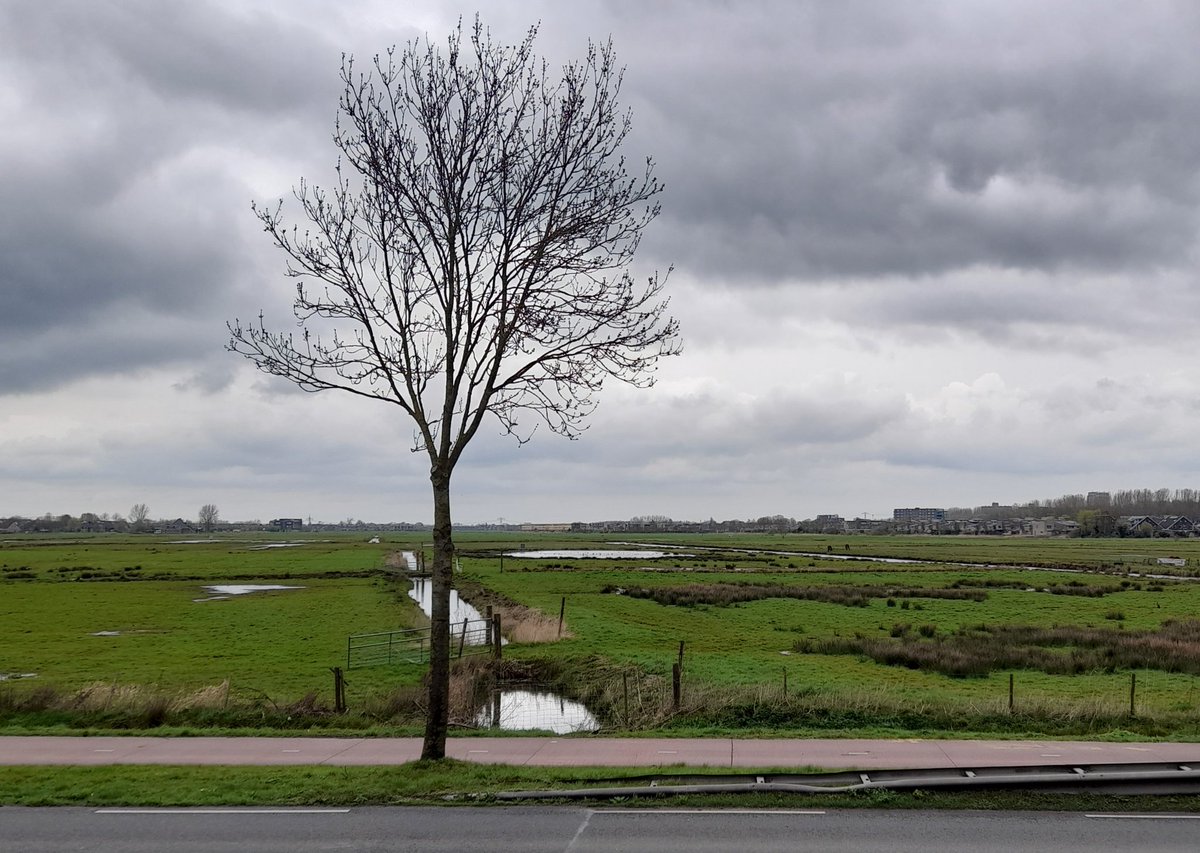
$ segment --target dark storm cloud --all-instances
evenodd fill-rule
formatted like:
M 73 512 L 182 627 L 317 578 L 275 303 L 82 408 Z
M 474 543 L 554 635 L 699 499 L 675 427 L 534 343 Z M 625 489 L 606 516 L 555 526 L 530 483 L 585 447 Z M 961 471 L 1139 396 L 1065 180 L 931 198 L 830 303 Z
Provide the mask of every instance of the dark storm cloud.
M 636 142 L 654 152 L 667 186 L 665 211 L 647 245 L 656 254 L 700 275 L 738 280 L 938 273 L 981 264 L 1047 271 L 1137 269 L 1182 263 L 1194 247 L 1200 149 L 1191 143 L 1200 115 L 1197 13 L 1176 4 L 927 2 L 923 3 L 689 4 L 676 10 L 688 20 L 688 37 L 670 37 L 676 21 L 657 6 L 642 19 L 629 6 L 617 6 L 659 50 L 642 43 L 622 54 L 634 70 Z
M 328 69 L 313 70 L 313 53 L 336 55 L 313 31 L 257 14 L 235 14 L 210 4 L 100 3 L 13 3 L 0 8 L 0 69 L 6 81 L 0 107 L 6 126 L 0 149 L 5 165 L 3 204 L 0 211 L 0 360 L 5 366 L 0 392 L 46 387 L 81 376 L 200 356 L 219 349 L 223 300 L 250 266 L 246 242 L 249 193 L 233 162 L 240 150 L 271 142 L 271 133 L 291 120 L 310 124 L 316 112 L 328 123 L 336 96 Z M 280 53 L 269 48 L 282 40 L 291 48 Z

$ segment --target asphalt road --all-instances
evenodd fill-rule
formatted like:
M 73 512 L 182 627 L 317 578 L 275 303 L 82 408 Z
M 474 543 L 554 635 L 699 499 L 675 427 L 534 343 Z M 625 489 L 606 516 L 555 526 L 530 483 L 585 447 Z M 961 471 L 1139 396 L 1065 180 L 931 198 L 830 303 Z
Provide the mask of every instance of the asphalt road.
M 558 853 L 647 850 L 657 853 L 708 853 L 714 851 L 878 853 L 979 853 L 1052 850 L 1056 853 L 1193 852 L 1200 848 L 1200 815 L 1094 815 L 1054 813 L 827 811 L 662 810 L 583 809 L 560 807 L 469 808 L 237 809 L 150 810 L 0 807 L 0 846 L 21 853 L 227 853 L 315 853 L 319 851 L 454 851 L 458 853 L 513 851 L 554 851 Z

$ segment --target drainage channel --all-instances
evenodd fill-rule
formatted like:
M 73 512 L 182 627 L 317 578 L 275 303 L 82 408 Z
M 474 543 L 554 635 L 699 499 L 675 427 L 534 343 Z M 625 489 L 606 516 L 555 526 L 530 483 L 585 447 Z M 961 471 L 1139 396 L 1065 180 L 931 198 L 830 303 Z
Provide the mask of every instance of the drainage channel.
M 1080 793 L 1099 789 L 1111 794 L 1179 794 L 1200 792 L 1200 766 L 1175 763 L 1117 763 L 1088 765 L 990 766 L 965 769 L 901 769 L 803 774 L 728 774 L 698 775 L 660 774 L 609 780 L 613 785 L 580 789 L 500 792 L 495 796 L 501 800 L 564 799 L 606 799 L 618 797 L 754 793 L 820 794 L 877 791 L 1033 789 L 1049 793 Z

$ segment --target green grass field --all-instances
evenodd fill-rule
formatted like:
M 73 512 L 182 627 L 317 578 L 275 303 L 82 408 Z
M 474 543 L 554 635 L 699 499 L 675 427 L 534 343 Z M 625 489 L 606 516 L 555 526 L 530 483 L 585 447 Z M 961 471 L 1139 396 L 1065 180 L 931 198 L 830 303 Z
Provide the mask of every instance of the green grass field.
M 812 654 L 822 641 L 841 640 L 954 644 L 956 633 L 980 626 L 1068 626 L 1133 635 L 1200 615 L 1200 582 L 1129 576 L 1158 572 L 1157 557 L 1184 557 L 1188 573 L 1200 565 L 1200 540 L 1044 540 L 971 537 L 681 536 L 639 538 L 676 547 L 664 560 L 521 557 L 522 549 L 616 548 L 633 537 L 522 534 L 458 535 L 462 584 L 470 596 L 533 607 L 555 621 L 565 600 L 566 638 L 552 642 L 510 644 L 504 655 L 519 671 L 594 704 L 609 730 L 937 732 L 1141 734 L 1182 737 L 1196 732 L 1200 716 L 1196 677 L 1149 660 L 1134 666 L 1098 665 L 1068 676 L 1022 666 L 970 678 L 875 662 L 863 653 Z M 36 673 L 36 678 L 0 682 L 0 704 L 14 707 L 38 690 L 81 691 L 97 684 L 137 686 L 168 695 L 221 689 L 224 704 L 278 708 L 332 704 L 331 667 L 344 665 L 346 635 L 419 625 L 423 617 L 385 566 L 390 553 L 421 546 L 420 536 L 387 536 L 377 545 L 360 536 L 256 536 L 193 542 L 158 536 L 0 537 L 0 673 Z M 347 675 L 350 710 L 371 709 L 364 725 L 389 721 L 396 689 L 414 695 L 423 670 L 410 666 L 353 670 Z M 205 602 L 205 585 L 225 582 L 276 583 L 305 587 Z M 671 669 L 683 644 L 683 702 L 671 708 Z M 767 584 L 789 592 L 725 604 L 728 594 Z M 855 591 L 860 607 L 820 599 Z M 689 586 L 702 603 L 670 604 Z M 1135 718 L 1129 718 L 1131 674 L 1136 673 Z M 886 557 L 934 562 L 893 564 L 870 559 Z M 1014 710 L 1009 710 L 1009 675 L 1014 681 Z M 981 600 L 948 597 L 965 590 Z M 261 547 L 301 541 L 299 547 Z
M 199 544 L 163 536 L 103 537 L 0 538 L 0 673 L 36 673 L 37 678 L 4 683 L 9 690 L 30 690 L 46 685 L 72 691 L 98 683 L 149 686 L 168 692 L 189 691 L 226 683 L 232 702 L 254 697 L 269 704 L 287 704 L 311 692 L 327 693 L 331 688 L 330 667 L 344 665 L 347 634 L 395 629 L 422 623 L 420 610 L 382 570 L 387 554 L 407 544 L 370 545 L 364 537 L 329 539 L 292 537 L 285 541 L 303 541 L 299 547 L 263 548 L 285 540 L 237 537 Z M 398 674 L 374 670 L 358 673 L 349 685 L 350 695 L 359 699 L 392 686 Z M 204 586 L 237 582 L 288 585 L 298 589 L 261 592 L 218 600 Z M 420 675 L 405 671 L 398 677 L 411 681 Z

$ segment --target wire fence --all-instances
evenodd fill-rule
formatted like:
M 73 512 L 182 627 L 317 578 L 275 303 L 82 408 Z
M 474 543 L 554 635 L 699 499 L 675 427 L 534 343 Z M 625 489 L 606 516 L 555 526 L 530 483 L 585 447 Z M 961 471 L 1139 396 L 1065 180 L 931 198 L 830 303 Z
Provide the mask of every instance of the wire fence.
M 351 635 L 347 637 L 346 670 L 350 669 L 406 663 L 428 663 L 432 627 L 425 627 L 372 633 Z M 485 618 L 474 620 L 466 619 L 451 628 L 451 655 L 459 657 L 493 653 L 493 622 Z

